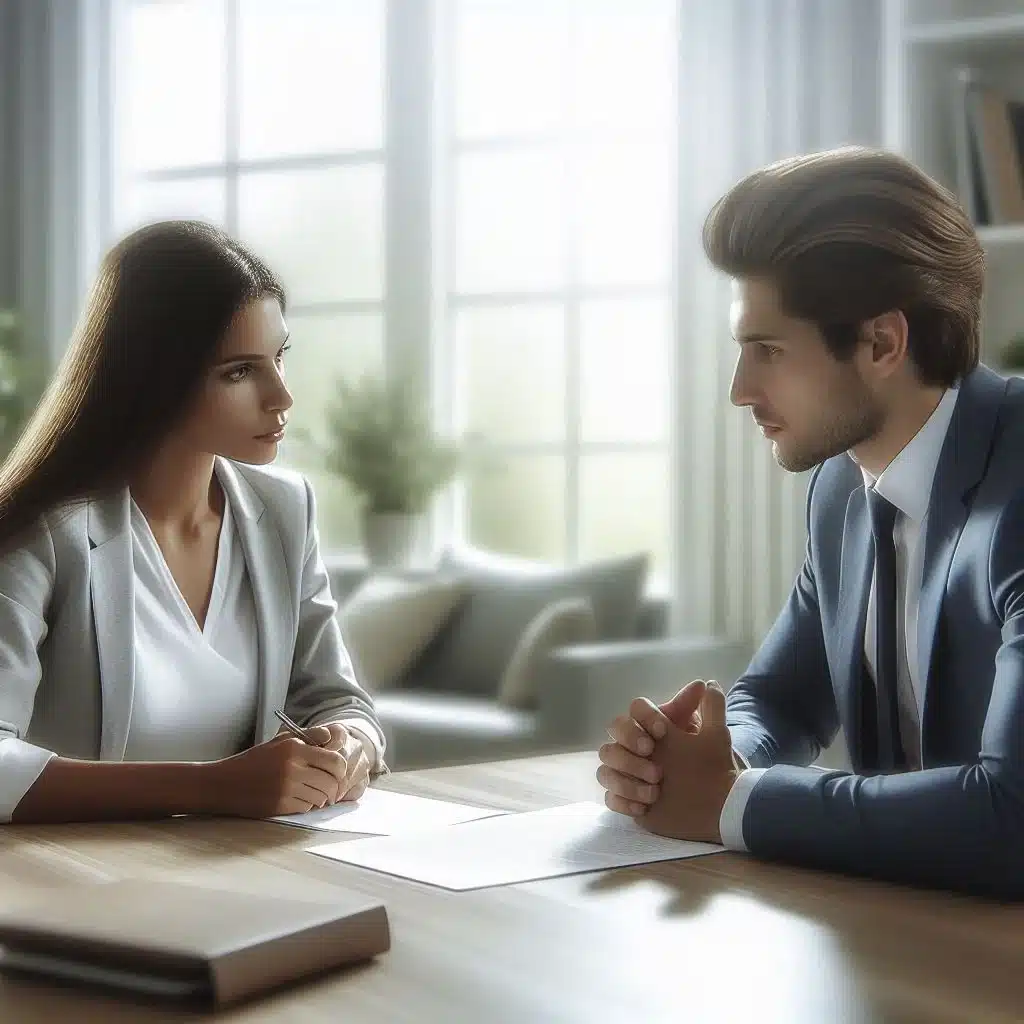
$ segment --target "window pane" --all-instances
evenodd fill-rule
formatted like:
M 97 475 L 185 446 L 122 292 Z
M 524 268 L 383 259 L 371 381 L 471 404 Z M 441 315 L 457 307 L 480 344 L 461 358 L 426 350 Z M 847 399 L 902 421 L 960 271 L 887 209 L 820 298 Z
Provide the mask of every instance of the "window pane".
M 575 40 L 574 119 L 577 129 L 586 132 L 667 135 L 673 122 L 677 35 L 674 0 L 578 0 Z
M 673 162 L 670 147 L 662 143 L 629 147 L 585 146 L 579 152 L 578 194 L 580 234 L 579 245 L 581 277 L 585 285 L 667 284 L 671 280 L 673 207 L 671 182 Z
M 290 304 L 332 301 L 380 299 L 383 288 L 382 254 L 383 246 L 383 168 L 376 164 L 310 170 L 246 173 L 239 178 L 239 230 L 241 237 L 280 273 L 288 289 Z
M 455 119 L 457 136 L 463 139 L 523 135 L 553 131 L 562 123 L 566 102 L 568 29 L 567 6 L 564 0 L 462 0 L 457 6 L 455 28 Z
M 356 380 L 367 372 L 380 373 L 383 367 L 382 316 L 377 313 L 322 315 L 288 314 L 286 319 L 290 333 L 290 349 L 286 355 L 286 370 L 288 386 L 293 395 L 294 405 L 291 411 L 291 423 L 311 430 L 326 441 L 327 408 L 333 400 L 339 375 L 349 381 Z
M 470 154 L 458 158 L 456 172 L 456 290 L 460 292 L 485 292 L 555 288 L 563 283 L 565 275 L 564 206 L 563 167 L 558 155 L 532 152 L 511 154 Z
M 667 454 L 619 454 L 582 456 L 580 471 L 580 521 L 579 560 L 584 561 L 643 551 L 652 555 L 652 575 L 668 580 L 670 519 L 669 510 L 669 462 Z
M 242 0 L 239 11 L 239 71 L 240 151 L 243 159 L 261 158 L 381 147 L 383 136 L 383 2 L 374 0 Z
M 357 498 L 345 482 L 324 470 L 314 457 L 307 453 L 296 450 L 287 456 L 287 462 L 282 451 L 280 458 L 281 464 L 303 472 L 309 480 L 315 494 L 317 522 L 320 537 L 321 553 L 342 551 L 359 548 L 361 544 L 361 509 Z
M 497 464 L 472 472 L 467 481 L 467 526 L 470 542 L 493 551 L 559 563 L 565 560 L 565 468 L 562 456 L 497 456 Z
M 166 0 L 162 2 L 126 5 L 118 24 L 118 70 L 116 87 L 119 164 L 135 170 L 170 168 L 223 161 L 225 154 L 225 65 L 226 43 L 223 0 Z
M 584 302 L 581 307 L 581 409 L 582 437 L 585 442 L 667 441 L 669 434 L 669 409 L 671 310 L 668 300 L 597 300 Z
M 286 356 L 287 383 L 295 401 L 289 416 L 291 426 L 310 429 L 322 444 L 328 442 L 326 409 L 334 396 L 334 386 L 338 376 L 357 378 L 367 371 L 379 373 L 383 365 L 382 320 L 380 314 L 290 315 L 286 317 L 291 336 L 291 348 Z M 317 498 L 319 531 L 323 550 L 339 550 L 358 546 L 361 542 L 358 500 L 345 482 L 326 471 L 313 453 L 296 439 L 287 436 L 280 453 L 281 464 L 304 471 L 309 477 Z
M 225 227 L 225 183 L 222 177 L 157 181 L 136 181 L 126 187 L 122 195 L 116 197 L 115 230 L 119 233 L 125 233 L 145 223 L 168 219 L 195 219 L 207 221 L 221 228 Z
M 460 420 L 467 432 L 478 433 L 497 444 L 563 440 L 565 435 L 565 370 L 564 313 L 559 305 L 536 308 L 467 310 L 456 313 L 456 360 L 459 372 L 458 397 Z

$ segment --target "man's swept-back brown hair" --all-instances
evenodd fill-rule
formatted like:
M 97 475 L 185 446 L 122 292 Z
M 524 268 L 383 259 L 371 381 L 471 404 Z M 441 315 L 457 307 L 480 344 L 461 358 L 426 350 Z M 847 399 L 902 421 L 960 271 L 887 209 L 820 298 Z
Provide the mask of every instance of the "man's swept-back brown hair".
M 861 147 L 846 147 L 778 161 L 745 177 L 717 202 L 706 219 L 703 234 L 704 251 L 713 265 L 733 277 L 766 279 L 776 285 L 785 314 L 816 323 L 835 358 L 850 359 L 865 321 L 895 309 L 903 312 L 909 324 L 909 352 L 922 384 L 947 387 L 974 368 L 979 361 L 979 323 L 984 274 L 984 254 L 971 223 L 954 195 L 904 158 L 885 151 Z
M 7 551 L 43 514 L 122 488 L 188 412 L 217 353 L 219 343 L 236 314 L 245 304 L 272 295 L 285 307 L 285 292 L 279 280 L 262 261 L 218 228 L 199 221 L 165 221 L 144 226 L 125 237 L 106 254 L 70 344 L 36 411 L 0 471 L 0 553 Z

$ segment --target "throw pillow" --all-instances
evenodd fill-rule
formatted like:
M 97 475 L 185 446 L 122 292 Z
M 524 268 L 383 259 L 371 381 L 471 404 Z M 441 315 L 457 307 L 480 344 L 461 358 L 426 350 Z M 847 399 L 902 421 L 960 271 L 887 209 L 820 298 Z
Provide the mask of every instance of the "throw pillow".
M 553 602 L 542 610 L 529 625 L 521 637 L 501 679 L 498 695 L 498 703 L 518 709 L 530 709 L 536 707 L 538 694 L 537 687 L 542 662 L 553 650 L 569 645 L 593 642 L 597 636 L 597 626 L 592 605 L 586 598 L 569 598 Z
M 338 611 L 339 626 L 358 680 L 371 691 L 379 691 L 394 686 L 444 625 L 466 593 L 466 585 L 455 579 L 412 580 L 389 576 L 371 576 L 355 589 Z
M 469 549 L 448 549 L 441 555 L 440 573 L 466 581 L 468 588 L 465 600 L 419 659 L 408 683 L 410 687 L 496 698 L 502 676 L 524 631 L 539 613 L 554 601 L 572 597 L 588 599 L 594 611 L 598 641 L 624 639 L 634 636 L 649 556 L 642 554 L 563 569 L 485 554 Z

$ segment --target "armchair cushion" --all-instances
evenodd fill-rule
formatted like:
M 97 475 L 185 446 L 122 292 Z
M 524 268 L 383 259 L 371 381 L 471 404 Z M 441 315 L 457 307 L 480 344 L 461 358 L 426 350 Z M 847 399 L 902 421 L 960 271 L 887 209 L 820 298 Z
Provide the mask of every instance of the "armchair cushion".
M 499 704 L 512 708 L 529 709 L 536 707 L 538 683 L 544 660 L 553 650 L 571 645 L 593 642 L 597 635 L 597 625 L 592 605 L 586 598 L 565 598 L 554 602 L 542 609 L 523 633 L 502 676 L 497 697 Z
M 597 641 L 625 639 L 634 635 L 649 559 L 645 554 L 602 561 L 565 569 L 463 549 L 448 548 L 442 555 L 439 567 L 441 573 L 467 583 L 467 597 L 417 661 L 404 685 L 436 691 L 497 698 L 502 678 L 520 640 L 530 623 L 553 602 L 570 598 L 587 599 L 594 611 Z
M 443 626 L 466 593 L 466 587 L 457 580 L 432 578 L 426 579 L 407 579 L 385 575 L 367 577 L 349 596 L 337 613 L 340 629 L 358 680 L 374 693 L 393 687 Z

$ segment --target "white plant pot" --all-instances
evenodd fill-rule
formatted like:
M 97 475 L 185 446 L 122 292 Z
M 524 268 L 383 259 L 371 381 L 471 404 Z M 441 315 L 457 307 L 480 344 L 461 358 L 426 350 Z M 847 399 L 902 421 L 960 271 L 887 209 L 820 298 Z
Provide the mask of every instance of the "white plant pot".
M 414 514 L 396 513 L 378 513 L 365 512 L 362 520 L 364 553 L 370 566 L 374 568 L 405 568 L 409 566 L 415 551 L 419 531 L 420 517 Z

